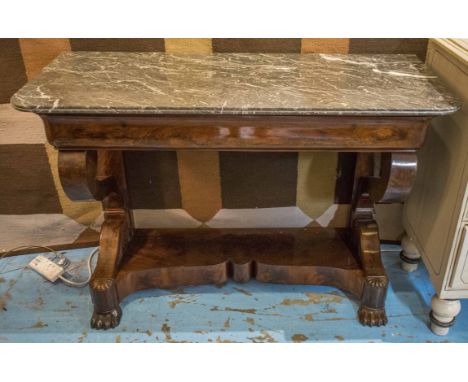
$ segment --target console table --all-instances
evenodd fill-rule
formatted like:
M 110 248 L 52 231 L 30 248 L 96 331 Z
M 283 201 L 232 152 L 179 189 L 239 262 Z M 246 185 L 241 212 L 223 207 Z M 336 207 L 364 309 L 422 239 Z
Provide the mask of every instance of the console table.
M 408 194 L 416 171 L 416 151 L 423 143 L 431 117 L 456 112 L 459 103 L 414 55 L 237 54 L 181 55 L 158 53 L 114 53 L 82 52 L 62 54 L 13 96 L 12 103 L 17 109 L 37 113 L 43 118 L 48 141 L 59 150 L 59 172 L 63 188 L 72 200 L 102 200 L 104 215 L 100 239 L 100 253 L 90 284 L 94 310 L 91 322 L 92 328 L 103 329 L 118 326 L 121 316 L 120 301 L 137 290 L 223 282 L 230 278 L 238 282 L 247 282 L 251 277 L 263 282 L 332 285 L 350 293 L 360 300 L 359 320 L 364 326 L 386 325 L 385 299 L 388 280 L 381 261 L 379 235 L 373 208 L 374 202 L 402 202 Z M 126 150 L 163 150 L 318 151 L 327 150 L 357 152 L 352 208 L 348 228 L 262 229 L 185 229 L 135 230 L 129 205 L 125 160 Z

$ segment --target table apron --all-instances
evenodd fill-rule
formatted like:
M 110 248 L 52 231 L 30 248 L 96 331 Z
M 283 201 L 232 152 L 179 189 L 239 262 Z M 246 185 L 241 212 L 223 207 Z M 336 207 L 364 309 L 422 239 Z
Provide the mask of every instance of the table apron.
M 218 116 L 214 117 L 192 116 L 116 116 L 42 115 L 45 124 L 47 137 L 50 143 L 60 149 L 176 150 L 289 151 L 321 150 L 344 151 L 413 151 L 421 147 L 425 139 L 429 118 L 425 117 L 334 117 L 264 116 L 248 117 Z

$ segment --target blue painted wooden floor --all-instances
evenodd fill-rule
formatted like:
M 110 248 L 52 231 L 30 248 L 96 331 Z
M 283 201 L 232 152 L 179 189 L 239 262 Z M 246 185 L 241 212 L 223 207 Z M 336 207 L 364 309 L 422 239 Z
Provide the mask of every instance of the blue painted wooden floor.
M 382 256 L 391 281 L 386 305 L 389 322 L 386 327 L 370 328 L 361 326 L 356 319 L 357 301 L 348 299 L 343 292 L 330 287 L 274 285 L 255 282 L 244 284 L 229 283 L 222 287 L 209 286 L 189 287 L 168 291 L 154 289 L 133 294 L 122 303 L 123 317 L 119 328 L 106 331 L 97 331 L 89 329 L 89 320 L 92 310 L 92 306 L 87 288 L 78 289 L 65 286 L 60 282 L 52 285 L 30 269 L 10 271 L 26 264 L 36 255 L 29 255 L 0 260 L 0 342 L 279 342 L 468 342 L 468 301 L 462 301 L 462 311 L 447 337 L 434 336 L 428 328 L 428 314 L 433 290 L 426 271 L 423 267 L 410 275 L 399 269 L 398 252 L 386 252 Z M 74 261 L 83 261 L 91 249 L 67 251 L 67 256 Z M 386 250 L 399 248 L 386 246 Z

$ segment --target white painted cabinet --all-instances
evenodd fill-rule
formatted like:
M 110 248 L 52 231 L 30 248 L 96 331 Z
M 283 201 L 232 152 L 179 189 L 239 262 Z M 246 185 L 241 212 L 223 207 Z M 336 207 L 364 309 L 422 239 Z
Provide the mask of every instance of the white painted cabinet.
M 461 109 L 455 114 L 434 119 L 425 143 L 418 155 L 418 172 L 412 192 L 404 206 L 403 215 L 403 225 L 407 235 L 402 242 L 403 252 L 402 259 L 410 262 L 421 256 L 426 266 L 437 294 L 433 299 L 431 317 L 432 329 L 437 334 L 446 334 L 460 308 L 459 299 L 468 297 L 468 104 L 468 40 L 456 39 L 430 39 L 426 62 L 450 88 L 461 97 L 464 103 Z M 406 269 L 415 269 L 406 263 Z
M 457 249 L 456 256 L 456 260 L 453 273 L 453 277 L 450 283 L 450 287 L 454 289 L 461 289 L 468 288 L 468 266 L 467 262 L 468 258 L 468 225 L 464 225 L 461 231 L 461 235 L 459 244 Z

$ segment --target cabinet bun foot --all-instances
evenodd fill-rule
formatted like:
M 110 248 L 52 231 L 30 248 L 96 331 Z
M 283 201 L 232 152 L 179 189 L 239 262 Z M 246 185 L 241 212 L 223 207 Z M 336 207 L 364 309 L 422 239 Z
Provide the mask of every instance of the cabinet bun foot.
M 454 325 L 455 321 L 455 317 L 459 314 L 461 309 L 461 305 L 459 300 L 445 300 L 441 299 L 435 294 L 432 299 L 432 309 L 430 313 L 430 320 L 431 322 L 430 327 L 433 333 L 437 335 L 442 336 L 447 335 L 450 327 Z
M 402 269 L 407 272 L 413 272 L 417 270 L 421 260 L 421 256 L 412 238 L 405 234 L 401 241 L 402 250 L 400 254 L 401 263 L 400 264 Z
M 439 336 L 444 336 L 448 334 L 449 332 L 449 327 L 443 327 L 433 323 L 432 321 L 430 327 L 430 328 L 433 333 Z

